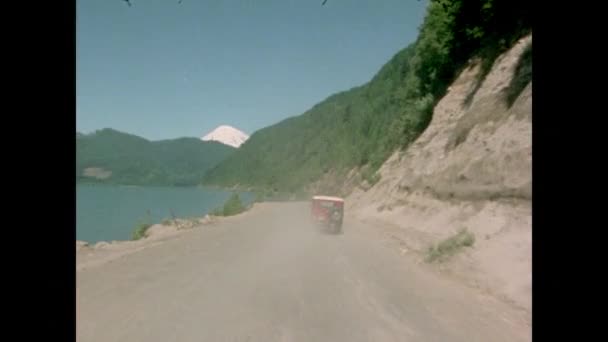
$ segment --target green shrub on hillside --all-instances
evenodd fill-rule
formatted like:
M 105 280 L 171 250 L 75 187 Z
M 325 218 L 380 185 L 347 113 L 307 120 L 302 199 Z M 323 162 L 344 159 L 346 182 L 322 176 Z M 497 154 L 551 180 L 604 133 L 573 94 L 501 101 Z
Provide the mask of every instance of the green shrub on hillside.
M 511 107 L 514 102 L 524 89 L 529 83 L 532 79 L 532 42 L 526 48 L 524 52 L 521 56 L 516 67 L 515 73 L 506 91 L 506 101 L 508 106 Z
M 380 174 L 374 171 L 373 170 L 372 168 L 368 168 L 363 171 L 362 176 L 365 181 L 370 185 L 372 186 L 379 182 L 381 178 Z
M 470 247 L 474 244 L 475 240 L 475 236 L 465 228 L 460 231 L 456 234 L 444 240 L 435 246 L 430 247 L 427 253 L 426 261 L 429 262 L 440 261 L 444 261 L 458 252 L 465 247 Z

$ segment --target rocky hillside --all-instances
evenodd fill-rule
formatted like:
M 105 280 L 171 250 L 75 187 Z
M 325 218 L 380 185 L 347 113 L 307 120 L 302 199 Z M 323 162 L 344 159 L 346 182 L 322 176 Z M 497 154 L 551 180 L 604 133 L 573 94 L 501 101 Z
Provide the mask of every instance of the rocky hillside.
M 408 250 L 417 252 L 420 257 L 425 256 L 430 246 L 466 228 L 475 235 L 475 244 L 437 268 L 527 310 L 531 309 L 531 130 L 532 104 L 531 57 L 532 36 L 528 35 L 497 59 L 480 84 L 481 63 L 474 62 L 460 74 L 434 109 L 433 118 L 427 129 L 407 150 L 394 153 L 379 169 L 380 181 L 367 190 L 355 189 L 348 199 L 348 211 L 360 219 L 375 221 Z
M 531 17 L 528 5 L 520 0 L 431 0 L 428 4 L 427 13 L 416 40 L 386 63 L 370 81 L 363 85 L 330 96 L 304 113 L 258 131 L 234 153 L 207 173 L 203 183 L 228 187 L 237 186 L 306 197 L 315 192 L 321 192 L 346 195 L 356 186 L 368 187 L 378 181 L 377 170 L 395 150 L 408 148 L 429 125 L 436 105 L 447 93 L 449 86 L 470 63 L 471 58 L 480 58 L 478 79 L 483 79 L 498 56 L 509 49 L 520 38 L 531 32 Z M 509 103 L 520 90 L 519 85 L 511 87 L 506 97 Z M 467 124 L 463 124 L 462 135 L 454 138 L 455 147 L 468 131 Z M 470 104 L 474 90 L 463 101 Z M 476 90 L 480 84 L 474 83 L 472 87 Z

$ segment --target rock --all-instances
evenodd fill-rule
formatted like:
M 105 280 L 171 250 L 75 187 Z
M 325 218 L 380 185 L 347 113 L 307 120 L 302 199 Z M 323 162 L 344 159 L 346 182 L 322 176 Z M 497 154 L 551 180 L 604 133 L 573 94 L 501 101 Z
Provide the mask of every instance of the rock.
M 107 248 L 110 244 L 109 243 L 104 241 L 97 242 L 94 246 L 95 249 L 103 249 Z
M 77 239 L 76 244 L 76 251 L 78 251 L 85 247 L 88 247 L 89 245 L 89 243 L 85 241 L 78 241 Z

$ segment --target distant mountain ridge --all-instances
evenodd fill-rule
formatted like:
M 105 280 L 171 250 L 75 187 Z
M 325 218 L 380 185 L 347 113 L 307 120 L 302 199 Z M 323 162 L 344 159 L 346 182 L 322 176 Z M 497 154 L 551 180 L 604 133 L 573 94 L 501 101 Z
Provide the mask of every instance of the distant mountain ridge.
M 165 185 L 188 186 L 200 184 L 205 172 L 220 162 L 233 152 L 234 148 L 218 142 L 210 141 L 202 141 L 196 138 L 183 138 L 155 141 L 150 141 L 138 136 L 118 131 L 110 128 L 106 128 L 89 134 L 76 133 L 77 164 L 76 169 L 76 177 L 78 182 L 95 182 L 130 185 Z
M 248 141 L 249 136 L 243 132 L 231 126 L 227 125 L 221 125 L 216 128 L 201 138 L 201 140 L 206 141 L 214 141 L 219 142 L 232 147 L 237 148 L 241 146 L 247 139 Z

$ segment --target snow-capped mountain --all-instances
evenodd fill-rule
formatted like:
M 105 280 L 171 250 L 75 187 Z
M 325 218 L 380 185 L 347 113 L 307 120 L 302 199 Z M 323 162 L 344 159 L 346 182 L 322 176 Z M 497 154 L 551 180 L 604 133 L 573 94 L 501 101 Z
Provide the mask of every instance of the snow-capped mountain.
M 237 148 L 249 138 L 249 136 L 243 132 L 231 126 L 225 125 L 221 125 L 210 132 L 201 138 L 201 140 L 206 141 L 216 141 L 224 144 L 230 146 Z

